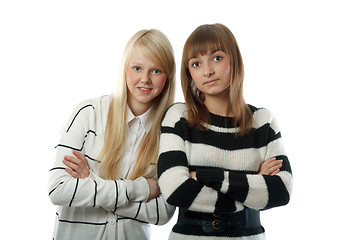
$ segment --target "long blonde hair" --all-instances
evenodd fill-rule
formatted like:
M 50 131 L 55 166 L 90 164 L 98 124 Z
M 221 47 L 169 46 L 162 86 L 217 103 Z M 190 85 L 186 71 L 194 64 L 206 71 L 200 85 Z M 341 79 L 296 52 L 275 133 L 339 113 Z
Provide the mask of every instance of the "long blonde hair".
M 181 67 L 181 81 L 185 102 L 188 112 L 188 122 L 190 126 L 195 126 L 200 129 L 203 129 L 203 123 L 209 123 L 209 113 L 203 101 L 204 100 L 201 92 L 196 87 L 191 77 L 189 69 L 189 62 L 190 58 L 199 54 L 203 55 L 215 50 L 222 50 L 230 56 L 230 65 L 231 69 L 229 99 L 231 111 L 234 115 L 234 125 L 239 128 L 238 135 L 242 136 L 249 132 L 253 125 L 253 119 L 251 110 L 245 102 L 243 95 L 243 90 L 244 68 L 242 58 L 236 39 L 230 30 L 224 25 L 218 23 L 216 24 L 208 24 L 202 25 L 195 29 L 188 38 L 184 46 Z
M 165 112 L 174 100 L 175 74 L 175 61 L 172 47 L 167 37 L 158 30 L 152 29 L 150 30 L 142 30 L 136 33 L 128 42 L 125 48 L 121 62 L 119 78 L 117 82 L 117 86 L 110 104 L 107 121 L 105 135 L 105 142 L 99 157 L 101 160 L 100 172 L 103 177 L 109 179 L 117 179 L 124 176 L 118 176 L 119 169 L 122 158 L 126 149 L 126 141 L 128 132 L 127 113 L 127 89 L 125 72 L 130 58 L 135 48 L 143 52 L 147 58 L 160 66 L 167 73 L 167 79 L 163 90 L 153 101 L 151 108 L 151 117 L 153 120 L 150 131 L 143 138 L 138 149 L 138 153 L 133 170 L 128 179 L 133 180 L 141 176 L 152 173 L 156 170 L 156 166 L 158 154 L 161 120 Z

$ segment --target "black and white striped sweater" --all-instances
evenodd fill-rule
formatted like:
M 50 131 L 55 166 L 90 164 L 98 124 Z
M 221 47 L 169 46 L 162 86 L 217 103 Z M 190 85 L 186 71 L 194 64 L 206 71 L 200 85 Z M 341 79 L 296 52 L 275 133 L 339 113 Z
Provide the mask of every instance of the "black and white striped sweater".
M 188 126 L 186 120 L 186 109 L 185 104 L 174 104 L 167 112 L 162 123 L 158 168 L 159 183 L 163 194 L 166 198 L 168 203 L 190 211 L 210 213 L 229 213 L 238 212 L 248 208 L 259 210 L 263 210 L 285 205 L 289 202 L 292 185 L 292 171 L 282 143 L 281 133 L 272 114 L 266 109 L 260 109 L 250 106 L 253 112 L 254 126 L 251 132 L 243 137 L 236 137 L 232 118 L 210 114 L 211 123 L 206 125 L 207 130 L 203 131 Z M 283 165 L 278 174 L 274 176 L 258 175 L 260 164 L 272 157 L 283 160 Z M 201 231 L 189 233 L 185 229 L 174 227 L 169 239 L 184 239 L 183 233 L 187 235 L 187 239 L 208 239 Z M 246 234 L 248 239 L 263 239 L 265 234 L 261 233 L 253 236 Z M 197 171 L 197 181 L 189 177 L 189 171 Z M 246 239 L 241 236 L 233 236 L 225 239 Z M 193 238 L 189 235 L 198 235 Z

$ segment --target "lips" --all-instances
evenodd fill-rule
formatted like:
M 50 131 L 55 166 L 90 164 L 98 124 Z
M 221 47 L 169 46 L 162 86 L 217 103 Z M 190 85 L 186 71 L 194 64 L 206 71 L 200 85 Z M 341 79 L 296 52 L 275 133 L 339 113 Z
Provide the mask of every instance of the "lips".
M 152 89 L 153 88 L 139 87 L 138 88 L 142 93 L 146 93 L 151 91 Z
M 213 79 L 211 80 L 207 81 L 203 84 L 211 84 L 219 80 L 220 79 Z

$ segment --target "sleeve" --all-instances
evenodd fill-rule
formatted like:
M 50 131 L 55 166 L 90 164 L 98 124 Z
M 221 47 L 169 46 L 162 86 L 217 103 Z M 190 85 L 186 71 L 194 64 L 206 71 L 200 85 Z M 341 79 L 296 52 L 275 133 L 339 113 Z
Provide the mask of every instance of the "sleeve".
M 230 198 L 243 203 L 247 207 L 259 210 L 263 210 L 285 205 L 289 202 L 292 189 L 292 172 L 290 163 L 285 153 L 282 141 L 282 138 L 275 119 L 271 116 L 268 125 L 268 133 L 266 137 L 266 153 L 264 161 L 270 158 L 275 157 L 283 160 L 283 165 L 279 173 L 273 176 L 254 174 L 247 174 L 236 171 L 225 171 L 222 169 L 200 169 L 197 172 L 197 177 L 198 181 L 224 194 Z
M 233 212 L 243 208 L 242 204 L 227 197 L 222 193 L 215 190 L 191 178 L 190 178 L 188 162 L 186 151 L 186 145 L 185 136 L 186 128 L 185 123 L 180 119 L 183 119 L 182 114 L 184 108 L 179 103 L 170 108 L 163 119 L 161 130 L 158 169 L 159 183 L 161 190 L 169 204 L 194 211 L 205 212 Z
M 163 225 L 167 223 L 172 217 L 175 211 L 175 207 L 167 203 L 163 195 L 161 195 L 158 197 L 145 202 L 139 202 L 131 201 L 125 206 L 118 207 L 115 213 L 120 217 L 128 217 L 140 221 L 150 223 L 156 225 Z M 104 209 L 107 210 L 112 210 L 110 209 Z
M 94 207 L 113 208 L 115 212 L 117 207 L 124 206 L 130 201 L 146 201 L 149 195 L 148 185 L 145 178 L 140 178 L 133 181 L 123 179 L 117 180 L 105 180 L 99 177 L 82 179 L 74 178 L 65 171 L 66 166 L 62 162 L 64 155 L 72 155 L 72 150 L 76 150 L 87 156 L 84 147 L 89 138 L 96 136 L 95 121 L 95 106 L 90 102 L 83 102 L 77 106 L 71 115 L 67 123 L 62 130 L 59 143 L 55 148 L 56 151 L 55 160 L 49 174 L 48 189 L 49 193 L 49 197 L 53 204 L 58 205 L 72 207 Z

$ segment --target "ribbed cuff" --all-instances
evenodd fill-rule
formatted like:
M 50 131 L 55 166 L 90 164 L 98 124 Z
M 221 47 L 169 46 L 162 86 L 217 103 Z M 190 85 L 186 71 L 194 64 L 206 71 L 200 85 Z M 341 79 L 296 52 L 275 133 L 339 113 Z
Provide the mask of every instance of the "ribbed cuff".
M 203 183 L 207 185 L 210 184 L 210 185 L 218 183 L 222 183 L 222 182 L 224 179 L 224 170 L 219 168 L 202 168 L 196 170 L 196 175 L 198 182 Z
M 129 200 L 134 201 L 146 201 L 148 200 L 150 191 L 149 186 L 146 179 L 143 177 L 139 177 L 141 178 L 136 179 L 133 181 L 128 181 L 127 183 L 129 198 Z

